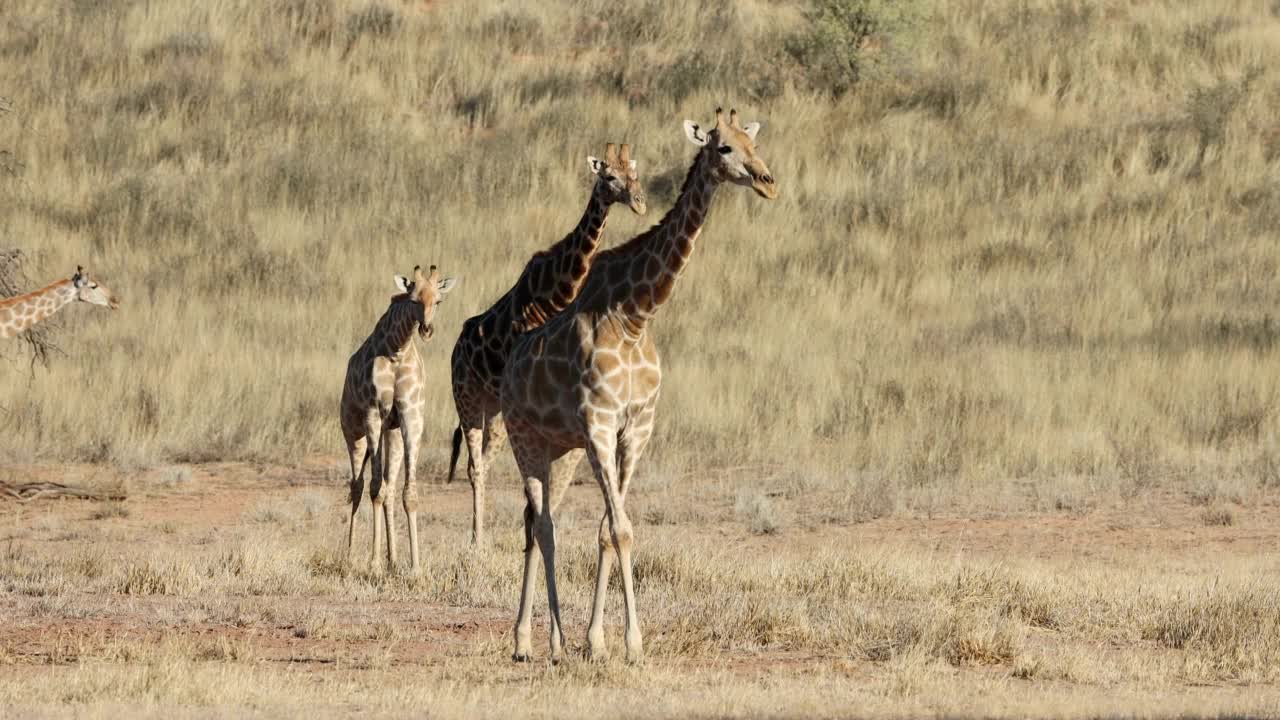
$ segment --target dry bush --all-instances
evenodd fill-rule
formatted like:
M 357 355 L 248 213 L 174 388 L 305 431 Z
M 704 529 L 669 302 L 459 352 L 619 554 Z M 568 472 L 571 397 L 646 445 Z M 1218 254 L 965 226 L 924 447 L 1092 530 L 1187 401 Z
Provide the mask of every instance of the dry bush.
M 98 520 L 118 518 L 127 518 L 131 514 L 129 509 L 123 502 L 109 502 L 102 505 L 89 514 L 89 519 L 94 520 Z
M 1235 522 L 1235 514 L 1229 506 L 1223 505 L 1215 505 L 1207 507 L 1201 512 L 1200 517 L 1204 524 L 1208 526 L 1232 526 Z
M 740 494 L 735 503 L 735 512 L 744 523 L 751 533 L 769 535 L 777 533 L 781 530 L 782 522 L 780 514 L 768 496 L 758 493 Z

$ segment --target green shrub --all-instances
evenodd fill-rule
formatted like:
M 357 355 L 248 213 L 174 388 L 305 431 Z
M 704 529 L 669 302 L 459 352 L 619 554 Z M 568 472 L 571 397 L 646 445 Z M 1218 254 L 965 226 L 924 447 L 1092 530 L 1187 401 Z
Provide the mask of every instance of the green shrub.
M 788 53 L 802 66 L 805 81 L 814 89 L 827 91 L 836 96 L 843 95 L 868 76 L 892 66 L 894 59 L 903 57 L 903 51 L 912 44 L 924 18 L 925 4 L 917 0 L 811 0 L 805 13 L 807 28 L 791 38 L 787 44 Z

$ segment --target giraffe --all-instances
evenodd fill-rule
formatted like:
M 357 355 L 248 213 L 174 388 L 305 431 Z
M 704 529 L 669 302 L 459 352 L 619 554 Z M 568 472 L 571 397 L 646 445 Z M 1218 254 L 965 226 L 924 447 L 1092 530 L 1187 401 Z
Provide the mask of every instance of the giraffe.
M 596 179 L 586 209 L 576 227 L 553 247 L 534 254 L 512 288 L 483 313 L 467 320 L 452 353 L 452 383 L 459 424 L 453 436 L 448 482 L 452 482 L 464 435 L 468 452 L 468 471 L 473 497 L 472 543 L 478 546 L 484 544 L 484 495 L 488 460 L 506 439 L 498 399 L 503 367 L 516 336 L 539 326 L 565 308 L 575 298 L 600 243 L 609 210 L 614 203 L 627 204 L 638 216 L 646 213 L 646 201 L 628 145 L 623 143 L 619 152 L 613 143 L 607 144 L 604 160 L 588 156 L 588 166 Z
M 620 567 L 626 615 L 625 645 L 628 662 L 642 659 L 642 638 L 635 606 L 631 554 L 635 535 L 624 508 L 627 490 L 652 431 L 661 378 L 659 359 L 648 325 L 671 294 L 692 253 L 717 188 L 726 182 L 751 188 L 764 199 L 777 198 L 777 185 L 753 144 L 760 124 L 740 125 L 735 110 L 726 119 L 717 108 L 715 126 L 709 132 L 693 121 L 683 123 L 688 140 L 700 147 L 675 205 L 656 226 L 621 246 L 602 252 L 596 259 L 578 297 L 568 308 L 543 326 L 519 338 L 507 361 L 500 398 L 512 448 L 523 477 L 527 502 L 524 516 L 526 537 L 523 584 L 515 631 L 515 661 L 531 657 L 531 621 L 535 547 L 542 552 L 550 612 L 550 653 L 553 663 L 561 659 L 563 641 L 556 582 L 554 513 L 582 456 L 586 454 L 603 495 L 605 508 L 598 535 L 598 572 L 587 642 L 591 659 L 607 658 L 602 625 L 605 595 L 615 556 Z
M 348 536 L 348 555 L 353 549 L 356 514 L 363 494 L 364 467 L 372 460 L 370 494 L 373 507 L 373 533 L 371 566 L 380 573 L 381 511 L 385 517 L 388 565 L 394 569 L 396 558 L 393 503 L 397 467 L 402 461 L 406 480 L 401 499 L 408 519 L 412 572 L 420 572 L 417 522 L 416 456 L 423 425 L 423 401 L 420 357 L 412 338 L 415 330 L 428 341 L 434 333 L 433 320 L 437 306 L 456 284 L 454 278 L 441 279 L 434 264 L 425 278 L 420 267 L 415 267 L 412 279 L 394 276 L 398 291 L 370 335 L 348 361 L 339 417 L 348 449 L 351 468 L 350 492 L 351 514 Z
M 38 290 L 22 295 L 0 300 L 0 338 L 12 338 L 76 301 L 117 309 L 120 301 L 111 291 L 84 273 L 82 266 L 77 266 L 76 272 L 71 278 L 58 281 Z

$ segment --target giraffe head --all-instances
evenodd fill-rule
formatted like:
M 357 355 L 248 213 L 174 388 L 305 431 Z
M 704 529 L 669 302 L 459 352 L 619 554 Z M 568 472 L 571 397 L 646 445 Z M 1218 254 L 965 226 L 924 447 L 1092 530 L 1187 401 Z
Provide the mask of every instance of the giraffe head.
M 72 283 L 75 289 L 77 301 L 108 307 L 114 310 L 119 306 L 119 299 L 107 288 L 83 272 L 83 266 L 77 266 L 77 270 L 72 279 Z
M 639 182 L 636 163 L 630 156 L 630 144 L 622 144 L 620 153 L 612 142 L 606 146 L 605 159 L 588 156 L 587 160 L 591 171 L 596 176 L 597 189 L 603 191 L 609 203 L 620 203 L 628 205 L 637 215 L 645 215 L 647 208 L 645 193 Z
M 731 109 L 727 121 L 721 109 L 717 108 L 714 127 L 708 132 L 700 125 L 690 120 L 684 120 L 684 129 L 687 137 L 695 145 L 712 147 L 717 155 L 714 172 L 720 180 L 752 188 L 759 195 L 767 199 L 776 199 L 778 195 L 777 185 L 766 164 L 756 153 L 755 139 L 761 125 L 757 121 L 740 126 L 737 111 Z
M 411 304 L 412 319 L 418 324 L 418 332 L 425 339 L 429 339 L 434 333 L 433 320 L 436 308 L 444 299 L 444 295 L 451 291 L 456 284 L 456 278 L 441 278 L 435 265 L 431 265 L 428 275 L 423 275 L 420 266 L 415 266 L 412 279 L 397 275 L 394 279 L 400 294 L 393 298 L 393 303 L 402 302 Z

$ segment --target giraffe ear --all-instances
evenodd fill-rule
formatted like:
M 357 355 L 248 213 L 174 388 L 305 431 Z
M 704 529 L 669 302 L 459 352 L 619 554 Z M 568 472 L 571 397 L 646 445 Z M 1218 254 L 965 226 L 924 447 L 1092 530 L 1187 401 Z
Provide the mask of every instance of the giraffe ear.
M 588 156 L 587 161 L 592 174 L 598 174 L 605 168 L 605 162 L 593 156 Z
M 635 172 L 637 168 L 637 164 L 635 160 L 630 160 L 628 166 L 630 171 Z
M 703 146 L 707 143 L 708 139 L 707 135 L 696 122 L 686 119 L 683 123 L 685 133 L 690 142 L 697 146 Z
M 742 128 L 749 138 L 754 142 L 757 134 L 761 127 L 760 122 L 752 122 Z
M 412 283 L 408 278 L 399 275 L 395 275 L 393 280 L 398 291 L 408 293 L 412 287 Z
M 450 292 L 458 282 L 457 278 L 450 277 L 442 280 L 437 284 L 438 293 L 445 294 Z

